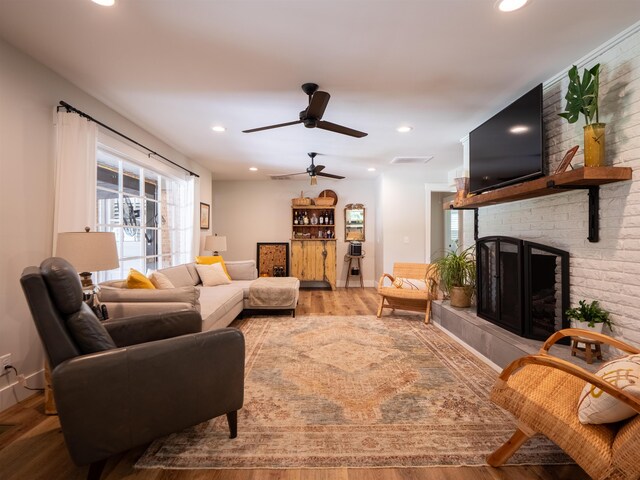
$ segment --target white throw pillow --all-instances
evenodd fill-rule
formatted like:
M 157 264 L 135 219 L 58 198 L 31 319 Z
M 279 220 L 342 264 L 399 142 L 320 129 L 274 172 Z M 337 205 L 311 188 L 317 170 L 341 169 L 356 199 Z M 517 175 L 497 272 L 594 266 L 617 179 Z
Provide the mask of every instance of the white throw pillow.
M 578 404 L 578 416 L 581 423 L 586 424 L 600 424 L 617 422 L 631 417 L 636 414 L 635 410 L 588 382 L 583 389 Z M 640 397 L 640 354 L 634 354 L 609 362 L 602 367 L 595 375 L 625 391 L 629 395 Z
M 231 280 L 227 276 L 221 264 L 219 263 L 215 263 L 210 265 L 206 265 L 196 264 L 195 266 L 204 286 L 214 286 L 226 284 L 230 284 Z
M 154 271 L 147 275 L 153 285 L 158 289 L 171 289 L 175 288 L 173 284 L 166 275 L 158 271 Z

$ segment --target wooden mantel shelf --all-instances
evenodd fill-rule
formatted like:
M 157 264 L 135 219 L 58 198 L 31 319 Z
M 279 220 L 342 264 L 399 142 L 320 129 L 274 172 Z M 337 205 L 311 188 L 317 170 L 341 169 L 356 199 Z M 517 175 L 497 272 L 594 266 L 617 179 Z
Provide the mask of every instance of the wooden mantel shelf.
M 469 209 L 475 211 L 474 222 L 474 239 L 478 239 L 478 208 L 493 205 L 523 200 L 560 193 L 576 189 L 583 189 L 588 190 L 588 220 L 589 226 L 587 239 L 591 242 L 599 242 L 599 186 L 605 184 L 628 180 L 632 179 L 632 169 L 628 167 L 586 167 L 544 177 L 519 184 L 502 188 L 451 202 L 445 203 L 444 209 Z
M 569 190 L 597 186 L 610 183 L 628 180 L 632 179 L 632 169 L 628 167 L 586 167 L 567 171 L 560 174 L 547 176 L 519 184 L 502 188 L 456 201 L 451 204 L 446 204 L 444 208 L 475 208 L 528 199 L 560 193 Z

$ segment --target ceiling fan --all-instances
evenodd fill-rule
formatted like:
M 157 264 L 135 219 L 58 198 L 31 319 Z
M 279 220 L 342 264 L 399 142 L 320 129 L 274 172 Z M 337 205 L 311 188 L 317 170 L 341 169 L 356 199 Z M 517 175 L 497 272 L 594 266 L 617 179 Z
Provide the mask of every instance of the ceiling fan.
M 323 91 L 318 91 L 318 85 L 314 83 L 304 83 L 301 88 L 308 95 L 309 99 L 308 107 L 299 113 L 299 120 L 246 130 L 242 133 L 249 133 L 303 123 L 306 128 L 318 128 L 358 138 L 365 137 L 367 133 L 322 120 L 322 118 L 330 98 L 330 94 Z
M 311 178 L 311 185 L 317 185 L 317 176 L 339 179 L 343 179 L 346 177 L 333 174 L 325 173 L 321 171 L 326 167 L 323 165 L 315 165 L 314 162 L 315 157 L 318 155 L 316 152 L 311 152 L 307 154 L 311 159 L 311 163 L 304 172 L 300 172 L 291 174 L 279 175 L 271 175 L 271 179 L 283 179 L 291 176 L 304 174 L 308 174 Z

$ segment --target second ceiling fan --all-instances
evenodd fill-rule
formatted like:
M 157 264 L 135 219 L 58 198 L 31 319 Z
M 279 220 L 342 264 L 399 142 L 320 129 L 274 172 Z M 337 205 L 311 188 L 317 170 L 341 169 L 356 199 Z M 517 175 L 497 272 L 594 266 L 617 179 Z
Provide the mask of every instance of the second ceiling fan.
M 330 122 L 322 120 L 322 118 L 330 98 L 330 94 L 323 91 L 318 91 L 318 85 L 314 83 L 306 83 L 302 85 L 302 90 L 308 95 L 309 99 L 308 107 L 299 113 L 299 120 L 250 129 L 242 131 L 245 133 L 251 133 L 264 130 L 288 126 L 303 123 L 306 128 L 317 128 L 359 138 L 367 136 L 367 133 L 363 132 Z
M 279 175 L 272 175 L 271 177 L 274 179 L 282 179 L 287 178 L 291 176 L 304 174 L 308 174 L 311 178 L 311 185 L 316 185 L 318 176 L 337 179 L 343 179 L 346 177 L 333 174 L 326 173 L 322 171 L 325 167 L 324 165 L 315 165 L 314 162 L 315 157 L 318 155 L 316 152 L 309 152 L 308 155 L 311 159 L 311 163 L 304 172 L 300 172 L 291 174 Z

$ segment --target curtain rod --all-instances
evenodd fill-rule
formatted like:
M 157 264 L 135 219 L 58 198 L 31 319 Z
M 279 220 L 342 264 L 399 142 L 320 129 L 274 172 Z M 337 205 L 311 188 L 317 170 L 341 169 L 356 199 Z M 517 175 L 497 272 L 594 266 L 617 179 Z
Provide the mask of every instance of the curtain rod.
M 58 108 L 63 107 L 69 112 L 74 112 L 87 119 L 101 126 L 140 147 L 148 151 L 150 156 L 152 154 L 165 160 L 175 166 L 187 172 L 192 176 L 199 178 L 199 175 L 176 163 L 151 149 L 103 123 L 95 119 L 89 115 L 77 109 L 64 101 L 60 101 Z

